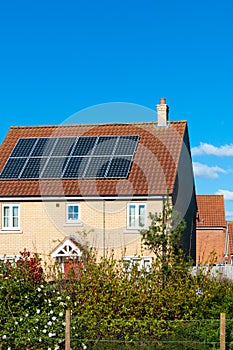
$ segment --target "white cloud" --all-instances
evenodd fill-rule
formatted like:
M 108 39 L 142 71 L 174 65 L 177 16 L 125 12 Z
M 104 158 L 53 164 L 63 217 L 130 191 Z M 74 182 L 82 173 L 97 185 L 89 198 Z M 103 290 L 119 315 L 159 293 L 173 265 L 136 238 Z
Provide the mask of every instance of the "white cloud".
M 232 219 L 233 217 L 233 211 L 226 211 L 226 216 L 229 220 L 229 218 Z
M 233 201 L 233 191 L 219 189 L 216 194 L 220 194 L 224 195 L 224 199 L 226 200 Z
M 233 156 L 233 144 L 229 145 L 223 145 L 219 147 L 214 146 L 214 145 L 202 142 L 201 142 L 199 146 L 195 147 L 192 148 L 192 154 L 193 156 L 204 155 L 224 156 Z
M 198 177 L 211 178 L 217 178 L 219 177 L 219 173 L 223 173 L 223 174 L 227 173 L 225 170 L 217 166 L 211 166 L 211 167 L 207 165 L 199 163 L 200 162 L 193 162 L 193 165 L 194 175 Z

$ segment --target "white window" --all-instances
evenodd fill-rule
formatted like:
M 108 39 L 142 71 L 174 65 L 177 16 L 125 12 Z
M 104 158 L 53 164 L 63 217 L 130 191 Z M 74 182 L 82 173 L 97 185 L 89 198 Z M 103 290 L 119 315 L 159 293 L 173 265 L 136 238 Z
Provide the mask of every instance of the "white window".
M 147 271 L 145 272 L 150 272 L 152 265 L 152 259 L 151 257 L 141 256 L 143 257 L 129 256 L 125 256 L 123 259 L 124 264 L 124 268 L 127 272 L 131 271 L 133 267 L 137 267 L 139 271 L 142 270 Z
M 19 205 L 15 204 L 8 204 L 6 205 L 2 205 L 2 229 L 5 230 L 19 230 L 20 225 L 19 214 L 20 209 Z
M 66 211 L 66 222 L 71 224 L 74 223 L 74 224 L 79 222 L 80 216 L 80 209 L 78 204 L 67 204 Z
M 132 229 L 139 229 L 145 226 L 146 222 L 146 204 L 140 203 L 129 203 L 127 209 L 127 228 Z

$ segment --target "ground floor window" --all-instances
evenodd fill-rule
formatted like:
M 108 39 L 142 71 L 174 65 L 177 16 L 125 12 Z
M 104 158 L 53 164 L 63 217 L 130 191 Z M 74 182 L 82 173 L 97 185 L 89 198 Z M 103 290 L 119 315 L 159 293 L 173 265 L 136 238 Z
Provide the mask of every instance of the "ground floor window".
M 148 272 L 151 270 L 152 264 L 152 257 L 148 257 L 144 256 L 140 257 L 134 256 L 126 256 L 123 258 L 124 268 L 127 272 L 128 271 L 132 270 L 133 267 L 137 267 L 139 271 L 140 270 L 144 270 Z

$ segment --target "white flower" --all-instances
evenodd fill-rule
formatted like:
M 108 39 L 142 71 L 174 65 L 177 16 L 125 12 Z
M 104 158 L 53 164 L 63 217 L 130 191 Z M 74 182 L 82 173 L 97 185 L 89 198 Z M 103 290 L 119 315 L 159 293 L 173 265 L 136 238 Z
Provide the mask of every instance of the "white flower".
M 37 291 L 40 292 L 41 290 L 40 286 L 39 288 L 38 286 Z
M 19 322 L 15 321 L 15 324 L 18 325 L 18 323 Z
M 57 300 L 61 300 L 61 299 L 60 295 L 58 298 L 57 296 Z
M 43 329 L 42 332 L 45 333 L 48 331 L 45 329 Z
M 39 342 L 42 342 L 42 340 L 43 339 L 39 338 Z
M 53 314 L 53 310 L 52 310 L 48 313 Z
M 38 309 L 36 311 L 38 315 L 40 312 L 40 310 Z
M 88 348 L 87 347 L 83 342 L 82 346 L 84 350 Z
M 50 327 L 52 324 L 52 322 L 50 321 L 47 323 Z
M 63 315 L 62 311 L 61 313 L 60 311 L 59 316 L 62 317 Z
M 8 336 L 4 335 L 3 334 L 2 339 L 6 339 L 7 337 Z
M 68 296 L 65 298 L 69 300 L 70 298 L 70 296 Z
M 44 286 L 42 285 L 39 286 L 42 288 L 44 288 Z
M 55 315 L 54 317 L 53 315 L 52 320 L 55 321 L 56 319 Z
M 11 347 L 8 347 L 7 350 L 11 350 Z
M 51 331 L 48 335 L 49 337 L 53 337 L 57 335 L 55 333 L 51 333 Z
M 28 313 L 24 315 L 26 316 L 24 317 L 28 317 Z

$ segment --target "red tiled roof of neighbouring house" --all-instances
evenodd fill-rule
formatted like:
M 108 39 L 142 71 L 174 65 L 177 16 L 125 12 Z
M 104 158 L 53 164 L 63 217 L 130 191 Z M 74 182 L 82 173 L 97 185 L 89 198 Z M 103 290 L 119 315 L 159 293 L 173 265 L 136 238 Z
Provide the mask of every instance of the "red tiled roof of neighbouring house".
M 134 135 L 139 135 L 140 139 L 128 178 L 124 179 L 65 179 L 61 180 L 57 179 L 42 180 L 34 179 L 30 180 L 20 179 L 0 179 L 0 197 L 43 196 L 95 196 L 136 195 L 149 195 L 164 194 L 168 191 L 172 193 L 175 183 L 181 151 L 187 127 L 186 121 L 179 121 L 177 122 L 169 122 L 168 127 L 156 127 L 158 123 L 138 123 L 91 125 L 72 125 L 50 126 L 26 127 L 11 127 L 6 137 L 1 146 L 0 170 L 1 172 L 6 162 L 16 143 L 19 138 L 31 138 L 69 136 L 105 136 L 115 135 L 119 136 Z
M 224 196 L 222 195 L 198 195 L 196 196 L 197 202 L 198 214 L 197 219 L 197 223 L 196 221 L 197 228 L 210 227 L 226 227 L 225 211 L 224 202 Z

